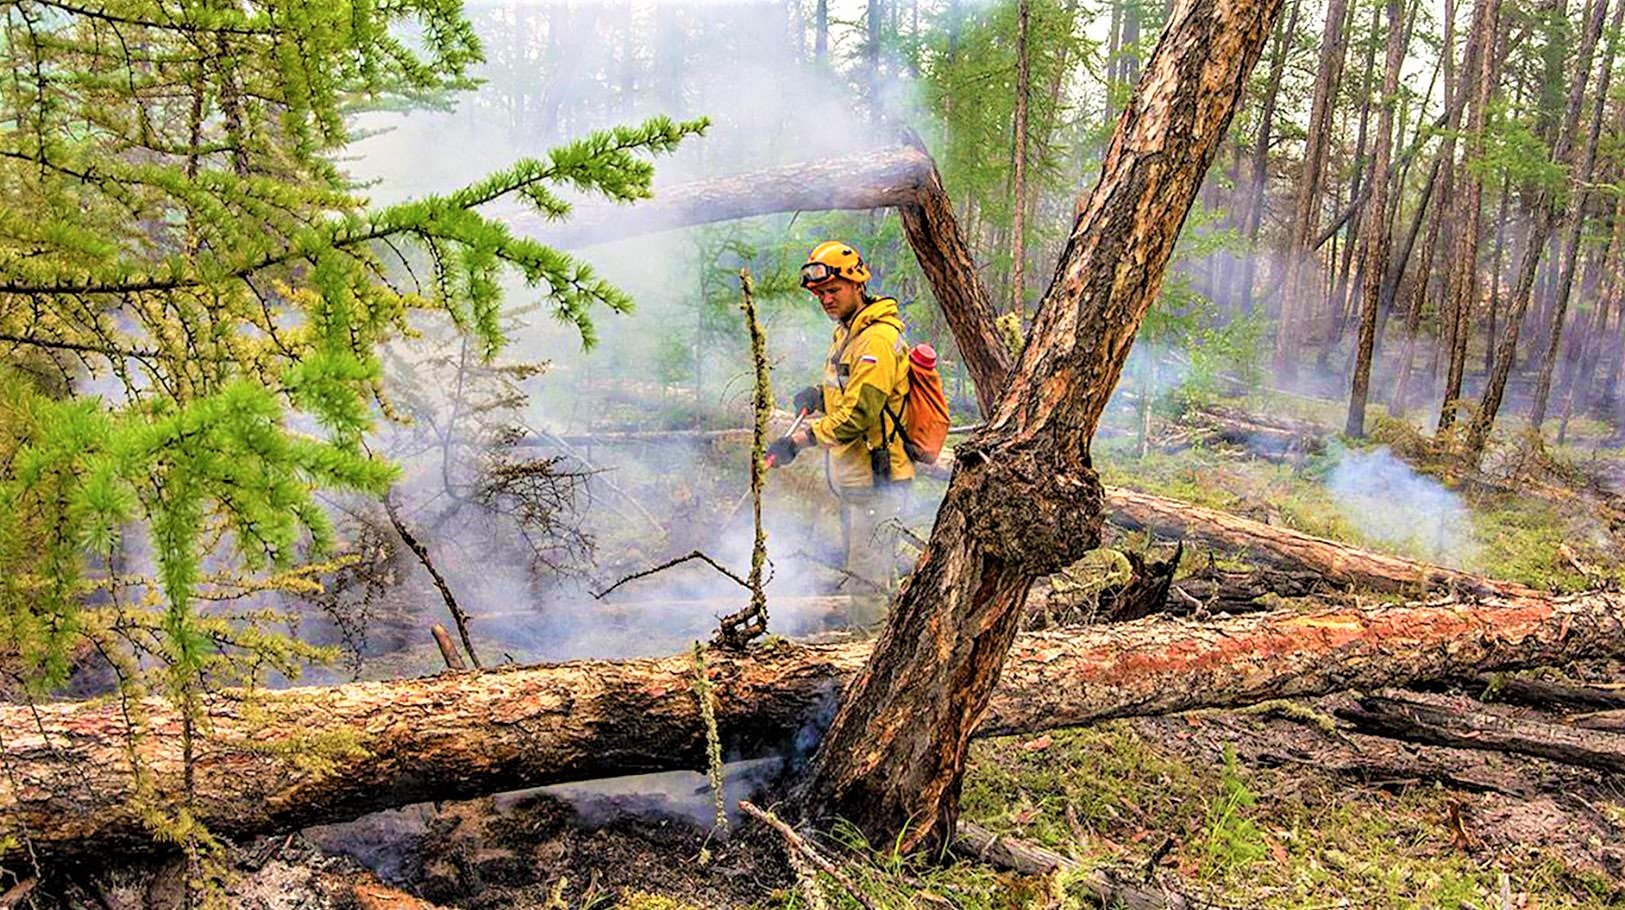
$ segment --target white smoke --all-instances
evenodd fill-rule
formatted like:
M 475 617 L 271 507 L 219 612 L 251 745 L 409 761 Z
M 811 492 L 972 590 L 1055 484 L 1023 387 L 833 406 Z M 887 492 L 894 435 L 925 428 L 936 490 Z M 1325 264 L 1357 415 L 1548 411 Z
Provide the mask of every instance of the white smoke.
M 1471 513 L 1461 497 L 1431 477 L 1423 476 L 1396 458 L 1386 446 L 1367 451 L 1346 451 L 1338 458 L 1325 482 L 1343 516 L 1365 537 L 1435 563 L 1465 569 L 1476 565 L 1480 548 L 1473 531 Z

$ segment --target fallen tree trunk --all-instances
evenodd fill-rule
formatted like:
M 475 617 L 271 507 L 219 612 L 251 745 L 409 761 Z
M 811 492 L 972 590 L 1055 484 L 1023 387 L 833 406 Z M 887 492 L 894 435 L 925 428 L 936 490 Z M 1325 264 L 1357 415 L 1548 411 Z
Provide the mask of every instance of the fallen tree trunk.
M 1625 735 L 1594 729 L 1584 729 L 1519 718 L 1477 709 L 1465 698 L 1422 700 L 1418 698 L 1375 695 L 1362 698 L 1358 705 L 1338 709 L 1336 714 L 1362 732 L 1433 745 L 1529 755 L 1565 764 L 1615 773 L 1625 773 Z
M 1106 487 L 1107 522 L 1130 531 L 1147 531 L 1161 537 L 1195 542 L 1211 548 L 1244 554 L 1281 571 L 1315 571 L 1331 586 L 1410 595 L 1437 591 L 1479 596 L 1541 596 L 1541 591 L 1517 583 L 1497 580 L 1449 568 L 1372 551 L 1228 513 L 1120 487 Z M 954 461 L 947 453 L 924 472 L 939 477 L 951 472 Z
M 1107 488 L 1106 497 L 1110 522 L 1126 529 L 1197 542 L 1210 547 L 1247 554 L 1277 568 L 1315 570 L 1338 587 L 1361 588 L 1379 592 L 1410 594 L 1429 591 L 1452 591 L 1475 596 L 1539 596 L 1539 592 L 1519 584 L 1490 579 L 1457 570 L 1374 552 L 1219 511 L 1120 488 Z
M 557 246 L 576 248 L 662 231 L 762 215 L 802 211 L 865 210 L 914 204 L 922 187 L 936 167 L 921 147 L 901 145 L 865 154 L 791 164 L 737 176 L 656 187 L 652 199 L 629 206 L 600 205 L 578 206 L 567 224 L 551 223 L 528 213 L 507 219 L 511 228 Z
M 692 690 L 694 662 L 688 655 L 661 659 L 580 662 L 318 688 L 226 693 L 208 698 L 194 772 L 196 816 L 217 834 L 234 837 L 295 828 L 416 802 L 465 798 L 528 786 L 649 771 L 704 767 L 705 731 Z M 1260 613 L 1204 624 L 1158 619 L 1018 637 L 976 735 L 1030 732 L 1105 720 L 1464 675 L 1477 671 L 1547 665 L 1581 657 L 1625 654 L 1625 594 L 1601 593 L 1568 598 L 1511 598 L 1476 604 L 1428 604 L 1305 613 Z M 176 812 L 182 774 L 180 718 L 168 701 L 152 697 L 126 707 L 116 701 L 0 706 L 6 774 L 0 774 L 0 844 L 9 833 L 43 856 L 93 856 L 154 849 L 150 811 Z M 738 659 L 715 651 L 707 660 L 720 736 L 731 757 L 782 755 L 799 762 L 815 745 L 842 688 L 868 657 L 871 642 L 813 647 L 775 644 Z M 140 756 L 141 787 L 131 771 L 130 755 Z M 126 716 L 142 719 L 136 736 L 126 727 Z

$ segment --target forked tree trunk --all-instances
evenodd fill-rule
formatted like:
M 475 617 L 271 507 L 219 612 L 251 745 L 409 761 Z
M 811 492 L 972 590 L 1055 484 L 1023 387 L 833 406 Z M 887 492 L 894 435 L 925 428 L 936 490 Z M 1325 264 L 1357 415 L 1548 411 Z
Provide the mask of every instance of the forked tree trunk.
M 196 816 L 215 835 L 234 838 L 284 831 L 424 801 L 471 798 L 523 787 L 651 771 L 704 768 L 706 734 L 695 694 L 693 657 L 682 655 L 658 660 L 592 661 L 251 693 L 230 690 L 206 697 L 203 745 L 195 764 Z M 1391 605 L 1365 610 L 1260 613 L 1201 624 L 1160 619 L 1018 636 L 992 700 L 967 735 L 1033 732 L 1123 717 L 1250 704 L 1267 699 L 1396 685 L 1625 653 L 1625 595 L 1607 593 L 1571 598 L 1504 598 L 1481 603 Z M 174 812 L 181 789 L 180 717 L 168 701 L 151 697 L 125 709 L 110 700 L 29 706 L 0 704 L 6 774 L 0 774 L 0 843 L 1 865 L 24 862 L 25 847 L 50 860 L 158 851 L 147 811 Z M 720 736 L 732 756 L 799 758 L 870 651 L 867 641 L 828 646 L 777 645 L 740 656 L 712 651 L 706 663 Z M 142 777 L 130 773 L 131 750 L 141 758 Z M 140 718 L 139 735 L 129 737 L 128 716 Z
M 805 817 L 847 819 L 876 842 L 911 851 L 941 846 L 953 836 L 967 744 L 987 707 L 1032 581 L 1073 561 L 1099 542 L 1103 493 L 1089 460 L 1089 442 L 1122 368 L 1135 332 L 1159 289 L 1177 236 L 1278 12 L 1279 0 L 1240 0 L 1231 4 L 1184 0 L 1177 5 L 1108 149 L 1099 181 L 1083 206 L 1019 364 L 985 429 L 957 449 L 958 463 L 927 547 L 864 669 L 845 696 L 796 800 Z

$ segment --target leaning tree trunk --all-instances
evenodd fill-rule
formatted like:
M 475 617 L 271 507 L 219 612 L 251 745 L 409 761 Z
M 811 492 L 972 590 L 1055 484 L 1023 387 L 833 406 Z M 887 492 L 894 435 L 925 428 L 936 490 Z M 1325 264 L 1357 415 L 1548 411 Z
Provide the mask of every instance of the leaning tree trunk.
M 953 836 L 968 740 L 984 713 L 1018 624 L 1028 588 L 1035 579 L 1067 565 L 1099 541 L 1102 493 L 1089 459 L 1089 441 L 1118 378 L 1138 324 L 1155 297 L 1179 231 L 1272 25 L 1280 0 L 1211 3 L 1183 0 L 1176 7 L 1107 151 L 1100 180 L 1083 206 L 1019 364 L 985 429 L 959 448 L 957 468 L 920 564 L 892 613 L 870 660 L 848 692 L 798 794 L 799 808 L 810 818 L 846 818 L 873 840 L 910 851 L 940 846 Z
M 593 661 L 275 691 L 213 693 L 204 700 L 204 739 L 194 766 L 197 819 L 218 835 L 236 838 L 299 828 L 417 802 L 468 798 L 521 787 L 650 771 L 703 768 L 707 735 L 694 692 L 695 662 L 684 655 L 663 659 Z M 1571 598 L 1499 598 L 1480 603 L 1435 603 L 1256 614 L 1199 624 L 1161 619 L 1017 636 L 999 685 L 967 736 L 1031 732 L 1106 720 L 1455 677 L 1625 653 L 1625 595 L 1604 593 Z M 0 774 L 0 845 L 16 834 L 19 843 L 0 850 L 0 864 L 10 864 L 28 847 L 47 860 L 162 850 L 147 822 L 152 812 L 175 812 L 182 770 L 178 712 L 166 699 L 149 698 L 125 707 L 115 700 L 0 707 L 5 774 Z M 817 734 L 841 690 L 870 656 L 869 642 L 826 646 L 775 645 L 742 657 L 714 651 L 706 661 L 719 732 L 730 755 L 797 759 Z M 131 755 L 139 756 L 141 777 L 131 774 Z M 130 717 L 140 718 L 139 734 L 130 736 Z

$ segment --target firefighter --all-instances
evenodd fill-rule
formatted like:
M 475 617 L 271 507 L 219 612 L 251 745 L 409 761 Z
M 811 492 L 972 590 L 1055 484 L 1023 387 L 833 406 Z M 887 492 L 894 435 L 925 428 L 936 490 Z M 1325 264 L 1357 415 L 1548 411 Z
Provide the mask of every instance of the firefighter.
M 845 586 L 860 594 L 865 587 L 888 593 L 895 587 L 898 522 L 916 469 L 905 448 L 901 418 L 909 383 L 908 349 L 896 299 L 869 294 L 870 272 L 859 252 L 849 244 L 830 240 L 814 247 L 800 273 L 800 284 L 815 296 L 835 326 L 821 386 L 805 388 L 794 397 L 794 409 L 822 415 L 798 431 L 775 442 L 767 451 L 781 467 L 793 460 L 799 450 L 816 446 L 824 451 L 828 482 L 840 505 L 848 579 Z

